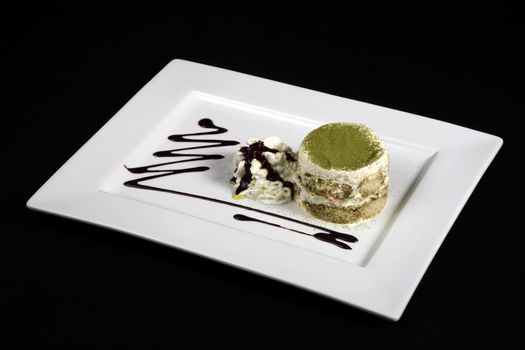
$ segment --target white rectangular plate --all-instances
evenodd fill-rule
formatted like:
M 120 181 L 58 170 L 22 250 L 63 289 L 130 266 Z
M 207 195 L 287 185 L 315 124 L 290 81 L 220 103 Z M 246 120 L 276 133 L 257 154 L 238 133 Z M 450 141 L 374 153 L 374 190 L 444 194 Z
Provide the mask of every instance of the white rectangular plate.
M 28 202 L 28 207 L 108 227 L 192 252 L 311 290 L 395 320 L 399 319 L 419 281 L 469 196 L 502 144 L 498 137 L 427 118 L 217 68 L 175 59 L 169 64 L 136 95 L 70 159 L 50 178 Z M 336 121 L 350 121 L 368 124 L 385 142 L 391 158 L 389 201 L 384 211 L 372 222 L 352 227 L 322 223 L 305 215 L 294 202 L 283 206 L 267 206 L 247 200 L 237 201 L 232 198 L 228 182 L 233 170 L 232 158 L 239 145 L 233 142 L 220 145 L 220 141 L 236 141 L 243 143 L 250 137 L 278 136 L 295 150 L 307 133 L 322 124 Z M 311 235 L 324 230 L 350 234 L 359 239 L 346 250 L 316 239 Z M 181 156 L 160 157 L 153 153 L 169 150 Z M 236 215 L 243 215 L 261 221 L 240 221 Z M 187 135 L 183 137 L 167 138 L 172 135 Z M 162 175 L 149 180 L 144 177 Z M 210 122 L 224 130 L 211 127 Z M 188 135 L 211 132 L 207 135 Z

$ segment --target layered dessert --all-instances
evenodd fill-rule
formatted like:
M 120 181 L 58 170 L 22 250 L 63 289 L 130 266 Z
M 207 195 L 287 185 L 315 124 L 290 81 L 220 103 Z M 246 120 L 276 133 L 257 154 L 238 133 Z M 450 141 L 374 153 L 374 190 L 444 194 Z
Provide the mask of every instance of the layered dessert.
M 296 186 L 297 190 L 296 198 L 301 207 L 313 216 L 321 220 L 341 224 L 357 224 L 375 217 L 386 205 L 388 194 L 388 169 L 389 159 L 388 154 L 383 143 L 372 130 L 363 124 L 345 123 L 330 123 L 322 126 L 309 133 L 302 142 L 298 154 L 298 162 Z
M 259 201 L 265 204 L 284 204 L 290 201 L 294 198 L 294 184 L 296 175 L 297 161 L 297 157 L 290 147 L 285 144 L 277 137 L 268 137 L 263 139 L 252 138 L 247 141 L 247 146 L 242 147 L 234 156 L 234 160 L 235 170 L 230 182 L 233 188 L 235 199 L 242 199 L 247 198 Z

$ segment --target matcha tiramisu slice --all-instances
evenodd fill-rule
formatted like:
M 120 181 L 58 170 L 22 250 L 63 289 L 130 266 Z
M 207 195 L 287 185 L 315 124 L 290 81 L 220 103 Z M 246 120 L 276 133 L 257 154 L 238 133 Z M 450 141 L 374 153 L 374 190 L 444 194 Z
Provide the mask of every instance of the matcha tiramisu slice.
M 307 135 L 301 144 L 298 154 L 298 178 L 297 182 L 298 192 L 297 200 L 306 211 L 318 219 L 335 223 L 356 224 L 375 217 L 382 210 L 386 203 L 388 192 L 388 154 L 383 143 L 372 130 L 363 124 L 345 123 L 332 123 L 321 126 Z

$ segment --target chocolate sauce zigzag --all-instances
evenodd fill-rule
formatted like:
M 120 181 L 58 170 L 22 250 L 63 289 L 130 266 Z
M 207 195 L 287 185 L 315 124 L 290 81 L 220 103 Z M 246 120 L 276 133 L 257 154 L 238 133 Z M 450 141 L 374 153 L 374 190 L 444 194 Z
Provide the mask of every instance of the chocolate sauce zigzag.
M 225 156 L 217 154 L 211 154 L 177 153 L 181 151 L 238 145 L 239 141 L 229 140 L 209 140 L 187 138 L 191 136 L 213 135 L 226 133 L 227 129 L 216 126 L 209 118 L 203 118 L 197 124 L 206 129 L 215 129 L 214 131 L 186 134 L 177 134 L 169 136 L 168 139 L 174 142 L 204 143 L 208 145 L 180 148 L 169 150 L 155 152 L 153 155 L 157 157 L 184 157 L 187 159 L 158 163 L 144 166 L 134 167 L 124 167 L 130 172 L 134 174 L 153 174 L 124 182 L 124 186 L 140 189 L 156 191 L 174 194 L 222 204 L 263 214 L 307 226 L 323 231 L 315 234 L 310 234 L 300 231 L 284 227 L 279 225 L 237 214 L 235 220 L 250 221 L 256 221 L 310 236 L 325 242 L 333 244 L 343 249 L 350 249 L 352 248 L 348 245 L 338 240 L 343 240 L 351 243 L 359 241 L 355 236 L 338 232 L 316 225 L 281 215 L 223 200 L 191 193 L 142 184 L 144 182 L 158 178 L 184 173 L 199 172 L 203 172 L 210 169 L 206 166 L 202 166 L 179 169 L 157 169 L 160 167 L 180 163 L 206 160 L 211 159 L 221 159 Z

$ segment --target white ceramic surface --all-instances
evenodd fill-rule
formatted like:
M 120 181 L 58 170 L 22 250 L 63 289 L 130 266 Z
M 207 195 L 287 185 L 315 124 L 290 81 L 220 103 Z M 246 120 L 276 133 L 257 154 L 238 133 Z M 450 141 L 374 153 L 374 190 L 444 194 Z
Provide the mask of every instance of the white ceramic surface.
M 142 89 L 98 132 L 46 182 L 28 202 L 27 207 L 104 226 L 182 249 L 314 291 L 394 320 L 399 319 L 419 281 L 469 196 L 502 144 L 500 138 L 473 130 L 423 117 L 226 70 L 175 59 L 169 64 Z M 225 158 L 166 165 L 155 170 L 180 169 L 203 166 L 210 167 L 207 171 L 176 174 L 144 182 L 148 185 L 220 200 L 216 202 L 169 193 L 126 187 L 123 182 L 154 174 L 132 174 L 123 166 L 136 167 L 192 158 L 160 158 L 152 155 L 158 151 L 207 145 L 203 143 L 172 142 L 166 138 L 170 135 L 212 131 L 197 124 L 204 117 L 229 130 L 223 134 L 188 137 L 196 139 L 236 140 L 242 143 L 249 137 L 279 136 L 295 150 L 306 134 L 319 125 L 335 121 L 350 121 L 368 124 L 384 140 L 391 156 L 390 198 L 387 206 L 378 218 L 366 224 L 350 227 L 322 223 L 307 216 L 293 202 L 283 206 L 267 206 L 247 200 L 237 201 L 232 199 L 228 181 L 232 172 L 232 156 L 239 146 L 214 147 L 182 151 L 178 153 L 218 154 Z M 234 214 L 241 214 L 311 234 L 321 231 L 303 224 L 269 215 L 265 212 L 353 235 L 360 241 L 350 244 L 353 250 L 346 250 L 292 231 L 259 223 L 234 220 Z M 259 213 L 230 205 L 226 202 L 258 209 Z

